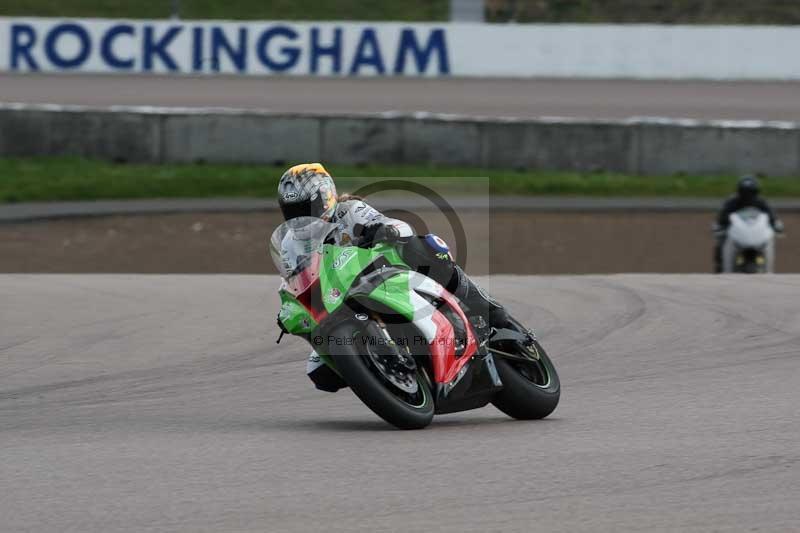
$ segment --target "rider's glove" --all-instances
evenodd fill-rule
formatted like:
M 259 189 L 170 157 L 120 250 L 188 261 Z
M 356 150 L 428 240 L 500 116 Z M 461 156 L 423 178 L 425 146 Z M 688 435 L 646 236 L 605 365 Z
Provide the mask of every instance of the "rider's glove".
M 395 242 L 399 239 L 400 234 L 396 227 L 380 223 L 373 223 L 361 227 L 360 235 L 356 232 L 360 238 L 359 242 L 359 246 L 364 247 L 369 247 L 379 242 Z

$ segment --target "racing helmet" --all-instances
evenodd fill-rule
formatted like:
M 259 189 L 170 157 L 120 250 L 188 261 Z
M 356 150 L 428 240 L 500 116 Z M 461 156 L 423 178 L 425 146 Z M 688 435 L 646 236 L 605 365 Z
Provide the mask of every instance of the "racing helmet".
M 320 163 L 308 163 L 294 166 L 288 169 L 280 179 L 278 187 L 278 202 L 286 221 L 301 216 L 310 216 L 325 219 L 329 219 L 335 208 L 337 200 L 336 188 L 332 178 L 325 168 Z
M 737 190 L 738 194 L 741 198 L 748 199 L 752 199 L 758 196 L 760 192 L 760 184 L 757 178 L 751 175 L 746 175 L 739 179 Z

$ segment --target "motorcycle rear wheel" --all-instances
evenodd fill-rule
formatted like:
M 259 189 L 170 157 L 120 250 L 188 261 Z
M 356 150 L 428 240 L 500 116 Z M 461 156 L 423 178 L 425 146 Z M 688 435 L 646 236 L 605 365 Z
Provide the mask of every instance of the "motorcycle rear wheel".
M 375 348 L 367 340 L 371 338 L 379 339 L 384 337 L 381 327 L 375 322 L 371 320 L 363 323 L 348 322 L 336 327 L 330 335 L 338 339 L 353 339 L 352 343 L 333 343 L 329 348 L 332 360 L 341 375 L 360 400 L 376 414 L 389 423 L 400 429 L 422 429 L 431 423 L 434 413 L 434 403 L 429 381 L 420 367 L 411 373 L 416 383 L 417 392 L 412 393 L 402 390 L 387 379 L 384 372 L 376 365 L 374 354 Z M 381 345 L 382 350 L 394 350 L 398 357 L 399 345 Z
M 560 397 L 560 381 L 554 366 L 545 351 L 537 341 L 533 341 L 532 350 L 537 356 L 535 364 L 504 358 L 500 356 L 495 357 L 496 368 L 503 383 L 503 389 L 494 396 L 492 403 L 500 410 L 515 419 L 530 420 L 545 418 L 553 412 L 558 404 Z M 523 355 L 521 349 L 520 353 L 514 355 Z

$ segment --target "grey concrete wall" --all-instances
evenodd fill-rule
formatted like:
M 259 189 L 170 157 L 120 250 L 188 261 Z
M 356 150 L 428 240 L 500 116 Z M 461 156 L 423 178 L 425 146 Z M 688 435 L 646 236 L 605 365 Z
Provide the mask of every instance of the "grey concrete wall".
M 114 111 L 106 110 L 88 111 L 81 109 L 40 105 L 36 106 L 0 106 L 0 155 L 22 157 L 45 155 L 72 155 L 117 161 L 150 162 L 159 161 L 162 141 L 161 115 L 146 114 L 135 111 Z
M 321 157 L 320 136 L 320 121 L 315 118 L 236 114 L 175 114 L 163 114 L 160 160 L 171 162 L 287 162 Z
M 229 162 L 287 164 L 311 160 L 344 164 L 390 163 L 448 165 L 470 167 L 537 169 L 590 172 L 603 170 L 648 175 L 685 173 L 700 174 L 759 172 L 776 176 L 800 176 L 800 123 L 741 122 L 709 122 L 663 119 L 618 121 L 485 119 L 424 114 L 303 115 L 223 109 L 188 109 L 133 107 L 103 109 L 69 106 L 0 104 L 0 156 L 74 155 L 118 161 L 141 162 Z
M 643 123 L 638 126 L 638 159 L 637 172 L 643 174 L 671 174 L 678 173 L 717 174 L 731 172 L 759 172 L 779 176 L 800 176 L 800 124 L 768 124 L 744 122 L 702 123 L 687 124 L 665 122 L 661 123 Z

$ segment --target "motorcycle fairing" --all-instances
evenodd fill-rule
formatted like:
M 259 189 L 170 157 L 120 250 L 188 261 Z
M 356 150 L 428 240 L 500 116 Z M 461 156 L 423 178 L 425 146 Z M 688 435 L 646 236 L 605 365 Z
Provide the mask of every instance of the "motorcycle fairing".
M 723 272 L 743 272 L 747 273 L 774 272 L 774 231 L 770 223 L 768 215 L 754 208 L 746 208 L 731 214 L 729 218 L 730 222 L 721 251 Z
M 730 224 L 727 232 L 728 236 L 736 245 L 739 249 L 748 249 L 750 248 L 758 250 L 764 249 L 768 243 L 774 236 L 774 231 L 772 228 L 767 214 L 753 209 L 744 209 L 731 214 L 729 218 Z
M 361 248 L 350 246 L 344 247 L 333 245 L 325 245 L 323 249 L 321 270 L 319 268 L 320 287 L 322 292 L 323 304 L 329 313 L 334 311 L 347 297 L 350 290 L 354 283 L 370 265 L 380 260 L 390 265 L 400 265 L 407 268 L 397 252 L 393 247 L 387 244 L 381 244 L 372 248 Z
M 369 298 L 404 315 L 425 338 L 432 365 L 435 409 L 436 413 L 449 413 L 477 408 L 486 405 L 495 393 L 502 388 L 502 382 L 495 366 L 493 356 L 487 353 L 478 353 L 479 346 L 473 329 L 456 298 L 432 279 L 413 271 L 402 271 L 390 276 L 369 293 Z M 452 311 L 464 325 L 467 338 L 462 354 L 457 355 L 453 325 L 429 299 L 438 300 Z
M 454 380 L 478 349 L 478 343 L 473 330 L 456 298 L 446 291 L 442 286 L 426 276 L 413 271 L 407 271 L 396 274 L 380 284 L 370 293 L 369 298 L 379 302 L 401 314 L 419 330 L 426 340 L 431 357 L 434 374 L 433 378 L 436 383 L 448 383 Z M 425 294 L 442 300 L 459 318 L 465 326 L 467 338 L 465 347 L 461 355 L 457 357 L 453 325 L 440 310 L 420 294 Z
M 279 293 L 281 300 L 281 306 L 278 317 L 283 326 L 288 333 L 298 335 L 308 334 L 318 327 L 318 322 L 309 310 L 303 305 L 299 301 L 290 291 L 286 290 L 282 287 Z
M 281 306 L 279 318 L 289 333 L 298 335 L 309 334 L 316 329 L 323 320 L 340 306 L 354 282 L 360 277 L 365 266 L 379 260 L 390 260 L 394 264 L 404 265 L 398 254 L 391 246 L 382 245 L 369 249 L 324 245 L 322 254 L 313 257 L 309 266 L 288 282 L 284 281 L 279 291 Z
M 435 413 L 440 414 L 449 413 L 480 408 L 488 404 L 495 393 L 502 389 L 503 384 L 496 368 L 493 355 L 489 353 L 484 355 L 476 354 L 459 372 L 455 379 L 448 383 L 436 383 L 434 393 Z

